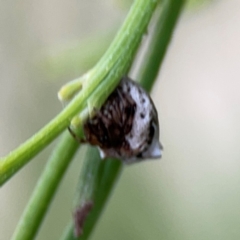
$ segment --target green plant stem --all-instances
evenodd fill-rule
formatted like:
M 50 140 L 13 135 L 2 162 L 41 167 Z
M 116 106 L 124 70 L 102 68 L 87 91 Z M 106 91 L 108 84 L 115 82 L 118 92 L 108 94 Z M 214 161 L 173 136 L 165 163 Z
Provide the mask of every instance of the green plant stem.
M 93 208 L 88 217 L 84 227 L 83 235 L 78 238 L 74 238 L 74 225 L 72 221 L 65 231 L 61 239 L 74 240 L 78 239 L 85 240 L 89 237 L 100 216 L 112 190 L 121 172 L 123 165 L 121 161 L 114 159 L 101 160 L 99 156 L 98 150 L 95 148 L 89 147 L 86 156 L 83 167 L 81 172 L 77 190 L 76 194 L 75 205 L 76 210 L 80 206 L 86 202 L 91 201 L 94 203 Z
M 158 2 L 157 0 L 135 0 L 123 25 L 106 53 L 94 68 L 89 73 L 88 77 L 84 83 L 81 91 L 62 112 L 41 130 L 28 140 L 6 156 L 0 159 L 0 186 L 10 178 L 21 168 L 43 149 L 65 129 L 66 129 L 69 124 L 69 119 L 71 119 L 80 112 L 83 111 L 87 103 L 88 99 L 91 95 L 99 96 L 100 95 L 106 98 L 117 85 L 122 75 L 126 73 L 130 66 L 139 44 L 146 29 L 156 6 Z M 105 81 L 108 88 L 106 88 L 99 90 L 99 84 Z M 109 79 L 109 72 L 114 77 Z M 111 72 L 114 67 L 116 72 Z M 101 99 L 102 103 L 105 99 Z
M 100 163 L 99 158 L 95 153 L 91 152 L 86 157 L 84 161 L 85 166 L 80 176 L 78 192 L 78 199 L 76 202 L 80 205 L 85 201 L 92 200 L 94 203 L 94 207 L 85 222 L 84 227 L 83 235 L 78 238 L 74 238 L 74 224 L 71 222 L 67 227 L 61 239 L 64 240 L 87 240 L 92 232 L 93 229 L 96 224 L 110 194 L 122 170 L 122 163 L 111 160 Z M 159 9 L 157 21 L 155 29 L 160 31 L 154 31 L 151 42 L 154 46 L 150 46 L 146 59 L 144 62 L 144 71 L 141 72 L 140 79 L 140 84 L 144 86 L 147 91 L 151 89 L 153 85 L 167 48 L 171 39 L 171 36 L 180 15 L 180 11 L 184 5 L 185 0 L 170 0 L 165 2 L 161 14 Z M 160 56 L 155 52 L 159 53 L 158 48 L 161 48 Z M 88 173 L 90 173 L 91 179 L 89 182 Z M 153 66 L 151 69 L 151 63 Z M 95 184 L 99 182 L 99 185 Z
M 144 62 L 142 65 L 139 77 L 140 82 L 142 82 L 142 86 L 148 91 L 150 91 L 153 85 L 151 81 L 147 81 L 147 79 L 156 79 L 166 53 L 168 47 L 171 41 L 172 36 L 177 22 L 179 18 L 180 14 L 186 0 L 164 0 L 162 4 L 162 13 L 157 16 L 157 19 L 153 34 L 148 45 L 149 47 L 147 53 L 144 57 Z
M 46 213 L 63 176 L 73 157 L 79 146 L 79 143 L 76 142 L 68 132 L 65 132 L 61 139 L 61 140 L 53 152 L 37 184 L 25 210 L 17 226 L 13 235 L 12 240 L 32 240 L 36 235 L 43 219 Z

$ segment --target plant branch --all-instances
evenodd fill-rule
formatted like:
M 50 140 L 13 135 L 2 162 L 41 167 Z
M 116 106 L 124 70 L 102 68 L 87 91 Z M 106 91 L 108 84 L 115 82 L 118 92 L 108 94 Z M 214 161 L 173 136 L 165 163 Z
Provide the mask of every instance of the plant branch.
M 32 240 L 36 235 L 53 198 L 58 187 L 64 174 L 79 146 L 79 143 L 76 142 L 68 132 L 65 132 L 61 139 L 61 140 L 53 152 L 38 182 L 22 216 L 13 235 L 12 240 Z
M 121 161 L 114 159 L 101 160 L 97 148 L 89 147 L 84 161 L 84 165 L 81 172 L 77 190 L 76 193 L 75 206 L 75 210 L 82 206 L 89 201 L 93 202 L 93 209 L 89 214 L 86 223 L 84 224 L 84 228 L 83 235 L 75 239 L 74 233 L 76 229 L 73 222 L 71 222 L 65 231 L 61 239 L 66 240 L 74 240 L 78 239 L 85 240 L 89 237 L 100 216 L 103 209 L 106 204 L 110 194 L 121 172 L 123 165 Z
M 139 77 L 140 82 L 142 82 L 142 86 L 148 91 L 150 91 L 153 85 L 151 81 L 147 81 L 147 79 L 156 79 L 164 58 L 172 37 L 175 27 L 180 15 L 184 5 L 185 0 L 164 0 L 162 4 L 162 13 L 157 16 L 156 24 L 154 28 L 154 32 L 148 45 L 149 47 L 146 56 L 144 56 L 144 62 L 142 65 Z

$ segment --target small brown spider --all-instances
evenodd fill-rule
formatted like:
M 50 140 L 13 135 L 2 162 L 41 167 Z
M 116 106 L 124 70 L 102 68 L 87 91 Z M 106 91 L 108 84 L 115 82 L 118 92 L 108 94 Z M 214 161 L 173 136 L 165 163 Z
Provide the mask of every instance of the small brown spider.
M 127 77 L 123 77 L 119 85 L 108 98 L 100 110 L 98 110 L 93 118 L 89 118 L 85 123 L 83 127 L 85 136 L 85 139 L 79 140 L 81 142 L 86 142 L 92 145 L 98 146 L 102 158 L 111 157 L 119 158 L 120 159 L 127 163 L 137 162 L 149 158 L 160 158 L 162 154 L 162 147 L 159 141 L 159 128 L 157 112 L 155 107 L 149 95 L 136 83 Z M 69 128 L 70 131 L 75 138 L 77 138 L 73 131 Z

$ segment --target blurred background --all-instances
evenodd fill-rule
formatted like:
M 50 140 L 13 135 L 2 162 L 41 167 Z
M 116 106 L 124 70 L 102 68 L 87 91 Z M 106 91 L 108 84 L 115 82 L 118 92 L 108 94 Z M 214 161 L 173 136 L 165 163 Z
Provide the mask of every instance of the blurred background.
M 213 240 L 240 239 L 240 106 L 240 0 L 219 0 L 217 1 L 197 1 L 185 10 L 179 22 L 153 92 L 152 96 L 157 106 L 161 127 L 161 141 L 164 146 L 164 155 L 160 161 L 150 161 L 126 167 L 92 236 L 92 240 L 136 240 Z M 31 136 L 61 111 L 62 107 L 57 98 L 57 92 L 63 84 L 83 73 L 93 65 L 103 54 L 126 15 L 130 2 L 109 0 L 101 1 L 94 0 L 68 1 L 64 0 L 40 1 L 21 0 L 23 1 L 0 1 L 0 133 L 0 155 L 4 156 Z M 0 189 L 0 240 L 10 239 L 14 229 L 41 173 L 53 146 L 54 142 Z M 81 165 L 81 153 L 70 166 L 37 239 L 58 239 L 72 215 L 72 201 Z

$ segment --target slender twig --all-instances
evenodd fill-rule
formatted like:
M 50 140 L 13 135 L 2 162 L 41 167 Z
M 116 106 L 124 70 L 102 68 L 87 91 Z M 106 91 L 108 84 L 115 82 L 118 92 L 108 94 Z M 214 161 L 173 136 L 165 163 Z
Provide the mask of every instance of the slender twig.
M 89 201 L 93 202 L 93 209 L 87 217 L 87 220 L 84 224 L 84 229 L 83 233 L 80 237 L 76 238 L 74 234 L 76 227 L 72 221 L 67 227 L 61 239 L 64 240 L 74 240 L 78 239 L 85 240 L 89 237 L 101 214 L 111 192 L 121 172 L 123 165 L 119 160 L 113 159 L 101 160 L 99 156 L 98 150 L 95 148 L 89 147 L 84 162 L 84 166 L 81 172 L 78 187 L 76 192 L 75 207 L 77 209 L 82 206 Z
M 12 238 L 12 239 L 17 240 L 32 240 L 37 233 L 43 219 L 46 213 L 63 176 L 67 169 L 74 155 L 78 148 L 79 144 L 72 138 L 68 132 L 65 132 L 61 140 L 53 152 L 37 184 L 26 208 L 19 222 Z
M 148 45 L 148 51 L 144 57 L 144 61 L 140 69 L 139 77 L 138 79 L 141 83 L 144 88 L 148 91 L 150 91 L 153 85 L 148 79 L 156 79 L 160 68 L 173 35 L 174 29 L 179 18 L 180 14 L 186 0 L 164 0 L 161 6 L 163 10 L 161 14 L 158 15 L 155 27 L 154 28 L 153 34 L 150 41 Z

